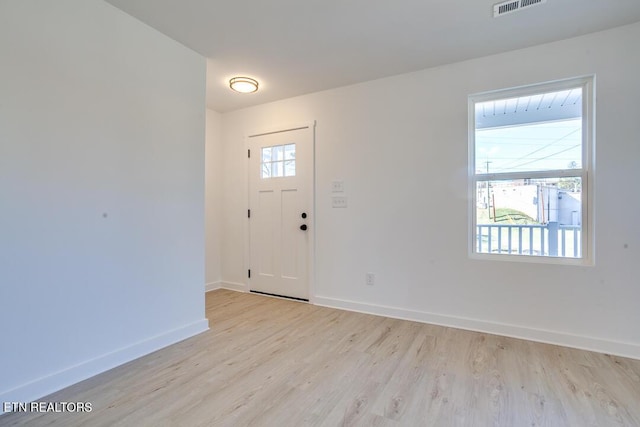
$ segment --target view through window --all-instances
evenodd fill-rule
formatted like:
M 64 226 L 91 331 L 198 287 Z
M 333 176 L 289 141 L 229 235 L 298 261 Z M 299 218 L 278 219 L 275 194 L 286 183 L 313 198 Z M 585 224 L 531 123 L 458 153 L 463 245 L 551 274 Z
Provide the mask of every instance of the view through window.
M 516 95 L 500 92 L 470 99 L 473 115 L 471 142 L 473 169 L 472 177 L 473 209 L 473 253 L 571 258 L 584 258 L 586 231 L 585 222 L 587 210 L 587 176 L 586 159 L 589 155 L 588 117 L 584 117 L 588 91 L 585 81 L 573 81 L 560 88 L 541 85 L 521 91 Z

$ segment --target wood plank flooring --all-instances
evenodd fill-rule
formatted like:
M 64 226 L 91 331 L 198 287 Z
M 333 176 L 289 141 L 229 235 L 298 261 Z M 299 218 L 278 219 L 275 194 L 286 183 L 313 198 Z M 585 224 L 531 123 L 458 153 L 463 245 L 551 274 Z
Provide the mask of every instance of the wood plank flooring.
M 307 304 L 223 290 L 208 292 L 205 302 L 211 330 L 41 399 L 45 401 L 92 401 L 92 413 L 35 414 L 13 413 L 0 417 L 1 426 L 331 426 L 640 426 L 640 361 L 492 335 L 319 307 Z

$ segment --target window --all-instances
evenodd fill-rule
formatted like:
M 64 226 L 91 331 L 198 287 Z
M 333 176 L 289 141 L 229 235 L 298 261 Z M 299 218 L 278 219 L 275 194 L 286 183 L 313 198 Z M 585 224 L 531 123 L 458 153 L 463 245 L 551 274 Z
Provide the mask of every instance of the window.
M 592 98 L 593 78 L 582 78 L 469 96 L 469 118 L 470 122 L 469 143 L 471 218 L 471 254 L 480 258 L 530 259 L 585 263 L 591 261 L 590 240 L 591 233 L 590 191 L 592 179 L 592 129 L 593 119 Z
M 296 175 L 295 148 L 296 148 L 295 143 L 290 144 L 267 147 L 262 148 L 261 153 L 261 178 L 292 177 Z

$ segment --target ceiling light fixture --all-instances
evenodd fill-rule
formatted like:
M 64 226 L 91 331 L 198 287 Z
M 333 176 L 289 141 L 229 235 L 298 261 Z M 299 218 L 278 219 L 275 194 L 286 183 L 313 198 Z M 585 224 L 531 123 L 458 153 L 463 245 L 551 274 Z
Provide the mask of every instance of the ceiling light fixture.
M 235 77 L 229 80 L 229 84 L 231 89 L 237 92 L 244 93 L 250 93 L 258 91 L 258 82 L 254 79 L 247 77 Z

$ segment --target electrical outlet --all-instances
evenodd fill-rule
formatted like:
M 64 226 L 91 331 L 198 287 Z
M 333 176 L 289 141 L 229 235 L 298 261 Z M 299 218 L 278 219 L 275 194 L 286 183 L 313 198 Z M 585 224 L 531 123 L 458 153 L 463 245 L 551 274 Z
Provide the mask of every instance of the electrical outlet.
M 366 284 L 370 286 L 373 286 L 375 283 L 375 274 L 373 273 L 366 273 Z
M 331 188 L 333 193 L 345 192 L 344 191 L 344 182 L 340 180 L 335 180 L 337 181 L 332 181 L 332 186 Z
M 346 208 L 347 206 L 347 197 L 345 196 L 332 196 L 332 207 L 335 208 Z

